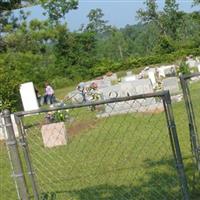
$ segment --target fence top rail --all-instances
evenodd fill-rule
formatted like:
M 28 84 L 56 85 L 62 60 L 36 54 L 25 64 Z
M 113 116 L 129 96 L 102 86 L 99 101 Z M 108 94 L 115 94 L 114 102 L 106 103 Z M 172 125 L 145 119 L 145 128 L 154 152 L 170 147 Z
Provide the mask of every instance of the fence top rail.
M 27 115 L 34 114 L 43 113 L 60 110 L 64 110 L 69 109 L 78 108 L 91 106 L 102 105 L 102 104 L 115 103 L 126 101 L 142 99 L 150 98 L 155 97 L 161 97 L 161 98 L 169 94 L 169 91 L 159 91 L 161 92 L 157 92 L 144 94 L 137 95 L 124 97 L 112 98 L 107 100 L 103 100 L 94 102 L 90 102 L 75 104 L 69 104 L 65 106 L 60 107 L 48 108 L 47 109 L 41 108 L 36 110 L 28 111 L 15 112 L 14 115 L 21 117 Z
M 187 80 L 194 77 L 200 76 L 200 72 L 196 72 L 198 73 L 194 73 L 187 75 L 181 75 L 180 77 L 185 80 Z

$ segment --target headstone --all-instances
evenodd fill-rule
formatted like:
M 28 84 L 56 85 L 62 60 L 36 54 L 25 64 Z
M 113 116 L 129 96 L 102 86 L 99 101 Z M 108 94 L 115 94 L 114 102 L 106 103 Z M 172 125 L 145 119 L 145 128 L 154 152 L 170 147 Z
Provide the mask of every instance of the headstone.
M 77 90 L 75 90 L 69 93 L 68 94 L 68 98 L 67 99 L 72 101 L 72 103 L 81 103 L 83 101 L 83 97 L 79 91 Z
M 116 84 L 118 85 L 113 85 L 109 87 L 105 88 L 102 88 L 97 91 L 102 94 L 104 100 L 112 98 L 116 98 L 120 96 L 121 96 L 120 89 L 120 84 Z
M 99 80 L 94 80 L 86 82 L 85 83 L 85 87 L 89 87 L 94 81 L 96 83 L 98 88 L 104 88 L 108 87 L 112 85 L 110 80 L 106 80 L 103 79 Z
M 44 146 L 50 148 L 58 146 L 65 145 L 67 144 L 67 137 L 66 130 L 64 122 L 58 122 L 60 123 L 55 123 L 43 125 L 41 130 L 42 134 L 42 135 Z
M 163 80 L 163 90 L 169 90 L 171 94 L 175 94 L 179 92 L 180 91 L 179 89 L 178 78 L 176 77 L 170 77 Z
M 132 76 L 132 71 L 127 71 L 126 74 L 128 76 Z
M 117 85 L 102 89 L 101 91 L 104 97 L 104 99 L 109 99 L 115 97 L 124 97 L 137 95 L 142 94 L 151 93 L 153 92 L 153 88 L 150 80 L 148 79 L 139 79 L 141 80 L 137 80 L 130 82 L 125 82 L 117 84 Z M 101 117 L 106 116 L 112 115 L 121 114 L 129 112 L 138 112 L 142 111 L 143 112 L 146 110 L 155 108 L 156 102 L 155 98 L 146 98 L 148 99 L 143 99 L 125 102 L 112 103 L 106 104 L 104 113 L 100 115 Z
M 136 75 L 129 75 L 131 76 L 127 76 L 122 78 L 122 82 L 131 82 L 136 80 L 137 79 Z
M 200 72 L 200 62 L 197 67 L 199 72 Z
M 21 84 L 20 87 L 20 93 L 21 97 L 24 110 L 25 111 L 29 111 L 39 109 L 39 107 L 37 99 L 35 92 L 34 86 L 32 82 L 28 82 L 28 83 Z
M 4 140 L 5 138 L 3 126 L 4 126 L 4 121 L 2 117 L 1 116 L 0 114 L 0 140 Z
M 190 68 L 197 67 L 198 63 L 195 59 L 191 58 L 188 58 L 187 62 L 186 60 L 186 63 Z
M 164 66 L 157 68 L 157 70 L 159 77 L 174 76 L 176 72 L 176 68 L 175 65 L 167 65 L 169 66 Z
M 151 81 L 151 82 L 153 86 L 153 88 L 155 88 L 157 84 L 154 72 L 152 71 L 148 71 L 148 76 Z
M 112 81 L 118 81 L 118 78 L 116 73 L 114 73 L 110 76 L 106 75 L 102 78 L 105 80 Z

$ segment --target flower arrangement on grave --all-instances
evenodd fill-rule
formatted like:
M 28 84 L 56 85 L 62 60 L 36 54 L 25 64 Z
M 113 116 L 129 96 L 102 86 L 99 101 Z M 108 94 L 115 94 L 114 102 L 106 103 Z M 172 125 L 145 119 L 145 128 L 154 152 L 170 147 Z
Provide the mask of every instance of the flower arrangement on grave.
M 46 123 L 54 123 L 61 122 L 65 122 L 69 119 L 70 119 L 69 115 L 69 111 L 67 110 L 58 110 L 60 111 L 56 111 L 48 112 L 45 117 L 46 121 Z

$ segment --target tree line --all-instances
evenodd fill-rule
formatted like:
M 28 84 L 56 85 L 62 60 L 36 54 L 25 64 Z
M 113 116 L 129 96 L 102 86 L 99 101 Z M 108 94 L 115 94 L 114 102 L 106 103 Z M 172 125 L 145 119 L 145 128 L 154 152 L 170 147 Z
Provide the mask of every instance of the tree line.
M 87 16 L 89 22 L 83 25 L 76 31 L 72 32 L 68 29 L 67 22 L 63 23 L 62 20 L 69 11 L 78 8 L 78 0 L 62 0 L 58 1 L 50 0 L 36 0 L 38 1 L 29 0 L 25 1 L 17 0 L 0 1 L 0 105 L 0 109 L 9 108 L 15 110 L 20 109 L 19 90 L 19 84 L 28 81 L 33 81 L 38 88 L 43 87 L 43 83 L 48 80 L 53 86 L 58 88 L 70 85 L 80 81 L 100 76 L 109 71 L 116 71 L 129 69 L 154 64 L 171 62 L 181 58 L 189 54 L 200 55 L 200 10 L 195 12 L 187 13 L 179 10 L 179 6 L 176 0 L 165 0 L 165 4 L 163 10 L 158 10 L 158 5 L 156 0 L 144 0 L 145 8 L 138 10 L 137 15 L 139 22 L 134 25 L 127 25 L 123 28 L 118 28 L 109 24 L 104 15 L 102 9 L 91 9 Z M 47 20 L 41 20 L 35 19 L 28 22 L 27 18 L 31 14 L 22 9 L 16 17 L 14 10 L 26 6 L 32 6 L 39 3 L 44 9 Z M 194 0 L 192 6 L 196 6 L 200 5 L 200 0 Z

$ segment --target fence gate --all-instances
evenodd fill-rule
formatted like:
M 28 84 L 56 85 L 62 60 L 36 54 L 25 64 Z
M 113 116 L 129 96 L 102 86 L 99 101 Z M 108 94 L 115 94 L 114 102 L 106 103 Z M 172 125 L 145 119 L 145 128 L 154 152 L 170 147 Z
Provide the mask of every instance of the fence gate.
M 121 200 L 144 199 L 152 200 L 165 199 L 175 200 L 180 199 L 188 200 L 189 196 L 188 187 L 186 178 L 174 120 L 169 92 L 161 92 L 157 93 L 147 94 L 112 99 L 96 102 L 66 106 L 61 108 L 54 108 L 30 112 L 24 112 L 16 113 L 15 115 L 19 133 L 19 137 L 15 137 L 10 121 L 10 115 L 5 111 L 4 116 L 6 123 L 7 132 L 9 136 L 8 145 L 10 151 L 15 157 L 11 156 L 15 174 L 15 179 L 18 186 L 21 199 L 62 200 L 70 199 L 77 200 Z
M 195 158 L 198 170 L 200 171 L 200 142 L 199 138 L 200 118 L 200 73 L 195 73 L 193 74 L 180 76 L 180 80 L 184 98 L 186 110 L 187 112 L 189 124 L 189 129 L 191 145 L 192 151 Z

